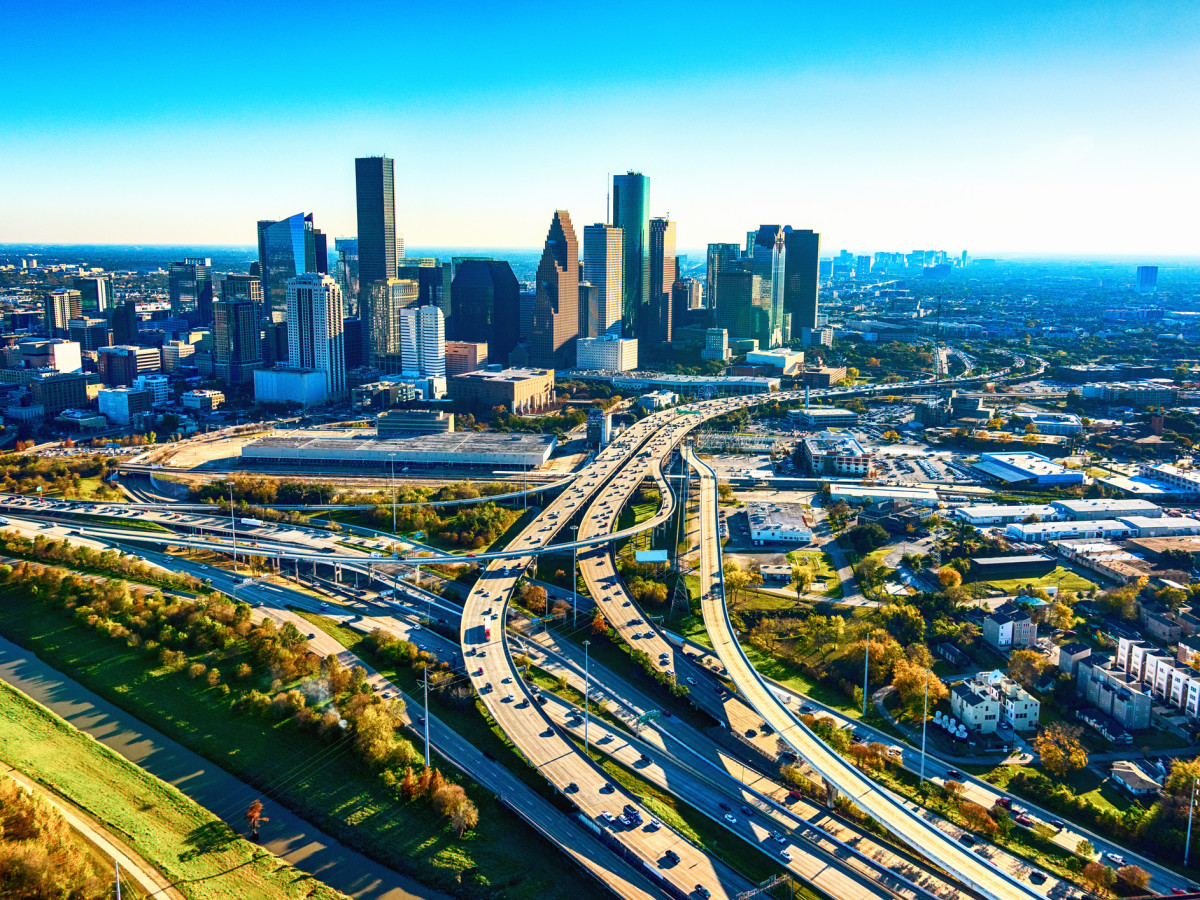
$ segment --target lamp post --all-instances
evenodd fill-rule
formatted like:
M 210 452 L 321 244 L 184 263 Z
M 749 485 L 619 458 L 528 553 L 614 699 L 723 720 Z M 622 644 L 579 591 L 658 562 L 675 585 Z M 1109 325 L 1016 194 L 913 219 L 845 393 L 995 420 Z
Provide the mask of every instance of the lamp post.
M 585 753 L 589 748 L 588 732 L 590 720 L 590 715 L 588 698 L 590 694 L 590 676 L 589 653 L 588 649 L 590 645 L 590 640 L 584 640 L 583 645 L 585 652 L 585 686 L 584 701 L 585 723 L 584 737 L 585 739 Z
M 389 453 L 390 466 L 391 472 L 391 478 L 393 517 L 393 533 L 395 536 L 397 525 L 396 489 L 395 480 L 395 471 L 394 467 L 395 459 L 395 453 Z
M 1184 857 L 1183 864 L 1186 869 L 1188 865 L 1190 850 L 1190 844 L 1194 809 L 1197 785 L 1197 780 L 1194 776 L 1193 781 L 1193 789 L 1189 806 L 1189 815 Z
M 865 645 L 866 647 L 864 663 L 863 705 L 862 712 L 864 719 L 867 712 L 867 708 L 869 685 L 869 661 L 870 633 L 868 632 Z
M 930 672 L 926 669 L 925 678 L 924 709 L 922 727 L 921 762 L 920 777 L 922 783 L 925 779 L 926 745 L 926 739 L 928 715 L 928 693 Z
M 236 532 L 236 521 L 234 513 L 233 484 L 229 483 L 230 499 L 230 507 L 231 527 L 233 551 L 233 558 L 234 572 L 237 573 L 237 555 Z
M 577 625 L 578 593 L 577 589 L 578 585 L 577 539 L 578 525 L 572 525 L 571 527 L 573 538 L 573 560 L 572 583 L 573 592 L 572 613 L 572 624 L 573 630 Z

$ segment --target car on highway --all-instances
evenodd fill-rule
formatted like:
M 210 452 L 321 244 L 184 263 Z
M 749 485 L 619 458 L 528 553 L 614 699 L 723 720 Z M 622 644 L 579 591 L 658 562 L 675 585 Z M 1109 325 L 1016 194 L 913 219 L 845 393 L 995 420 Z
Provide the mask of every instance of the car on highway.
M 1116 867 L 1122 867 L 1126 865 L 1126 861 L 1123 855 L 1109 851 L 1104 853 L 1104 858 L 1110 862 Z
M 781 850 L 779 854 L 782 859 L 788 862 L 791 862 L 793 858 L 792 854 L 788 850 L 784 849 L 785 850 Z
M 1027 827 L 1033 827 L 1033 820 L 1027 815 L 1021 814 L 1014 817 L 1017 824 Z
M 606 810 L 602 810 L 600 814 L 601 818 L 610 825 L 615 823 L 616 819 L 611 813 Z

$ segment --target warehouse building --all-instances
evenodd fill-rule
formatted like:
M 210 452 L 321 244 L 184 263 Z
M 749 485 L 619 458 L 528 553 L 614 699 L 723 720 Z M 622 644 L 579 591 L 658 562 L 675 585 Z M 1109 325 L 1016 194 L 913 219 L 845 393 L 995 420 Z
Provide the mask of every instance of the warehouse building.
M 375 467 L 383 468 L 394 462 L 395 466 L 430 468 L 447 467 L 488 470 L 497 469 L 533 469 L 546 464 L 557 445 L 557 437 L 545 434 L 512 434 L 465 432 L 451 432 L 396 439 L 380 439 L 359 433 L 342 436 L 307 436 L 267 437 L 246 446 L 241 451 L 242 459 L 256 464 L 289 468 L 332 470 Z
M 755 545 L 774 542 L 801 543 L 810 543 L 813 538 L 813 533 L 807 522 L 802 504 L 791 503 L 771 503 L 749 502 L 745 505 L 751 539 Z
M 990 477 L 1008 484 L 1049 485 L 1057 486 L 1083 483 L 1084 475 L 1082 471 L 1069 470 L 1037 453 L 981 453 L 980 461 L 972 467 Z
M 1077 521 L 1118 518 L 1129 516 L 1137 516 L 1149 518 L 1157 518 L 1163 515 L 1161 507 L 1146 500 L 1126 498 L 1096 498 L 1090 499 L 1052 501 L 1050 505 L 1061 514 L 1061 518 Z
M 1000 557 L 976 557 L 971 559 L 969 581 L 989 581 L 1019 578 L 1038 578 L 1053 571 L 1057 564 L 1054 558 L 1046 555 L 1019 555 Z
M 1039 521 L 1058 521 L 1063 517 L 1058 509 L 1049 504 L 1020 504 L 1010 505 L 980 504 L 961 507 L 954 511 L 954 516 L 976 527 L 1004 525 L 1036 517 Z

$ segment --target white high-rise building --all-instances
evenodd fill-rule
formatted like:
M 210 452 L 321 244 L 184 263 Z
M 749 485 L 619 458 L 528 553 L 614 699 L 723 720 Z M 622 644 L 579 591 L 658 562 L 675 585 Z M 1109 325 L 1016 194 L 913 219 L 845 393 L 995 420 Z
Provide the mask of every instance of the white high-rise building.
M 585 227 L 583 252 L 584 266 L 584 280 L 594 286 L 597 292 L 598 322 L 599 335 L 610 334 L 621 337 L 623 294 L 623 275 L 624 265 L 622 228 L 599 223 Z
M 344 303 L 341 289 L 335 280 L 327 274 L 305 273 L 287 282 L 288 368 L 309 369 L 324 373 L 328 395 L 334 397 L 346 391 L 344 335 Z
M 634 339 L 623 339 L 610 334 L 599 337 L 578 339 L 576 346 L 577 361 L 576 366 L 580 370 L 601 371 L 631 371 L 636 369 L 638 364 L 638 341 Z
M 407 307 L 400 310 L 400 336 L 402 363 L 402 371 L 405 376 L 425 376 L 444 377 L 446 370 L 444 324 L 444 316 L 441 309 L 433 304 L 416 307 Z

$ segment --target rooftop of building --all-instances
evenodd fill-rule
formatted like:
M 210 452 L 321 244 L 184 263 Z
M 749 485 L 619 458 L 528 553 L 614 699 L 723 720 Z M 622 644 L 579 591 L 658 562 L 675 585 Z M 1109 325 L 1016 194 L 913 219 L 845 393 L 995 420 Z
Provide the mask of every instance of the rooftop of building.
M 419 450 L 433 452 L 471 453 L 540 451 L 556 442 L 555 435 L 521 433 L 463 432 L 437 433 L 401 438 L 380 438 L 362 429 L 348 429 L 344 432 L 323 432 L 315 434 L 293 434 L 263 437 L 247 446 L 252 447 L 345 451 L 349 449 L 378 452 Z
M 848 456 L 865 456 L 866 452 L 860 443 L 853 437 L 847 434 L 837 434 L 830 432 L 824 432 L 818 436 L 804 439 L 804 444 L 810 453 L 817 454 L 830 454 Z
M 1014 504 L 1010 505 L 996 504 L 980 504 L 959 507 L 955 513 L 961 513 L 962 517 L 989 518 L 1011 516 L 1022 518 L 1031 515 L 1037 515 L 1042 518 L 1055 515 L 1055 508 L 1048 504 Z
M 499 370 L 481 369 L 452 376 L 457 380 L 464 380 L 513 383 L 532 379 L 548 377 L 553 378 L 556 371 L 552 369 L 530 368 L 514 368 Z
M 1029 453 L 983 453 L 981 458 L 1027 472 L 1031 475 L 1056 474 L 1066 471 L 1064 467 L 1039 454 Z
M 1051 502 L 1051 506 L 1071 512 L 1083 512 L 1101 510 L 1115 512 L 1141 510 L 1156 510 L 1160 508 L 1155 504 L 1143 499 L 1129 498 L 1092 498 L 1084 499 L 1055 500 Z
M 767 528 L 807 529 L 809 527 L 805 517 L 805 512 L 802 504 L 796 503 L 765 502 L 747 501 L 745 509 L 752 531 Z
M 794 412 L 797 417 L 807 417 L 811 419 L 830 418 L 843 418 L 848 416 L 857 418 L 857 414 L 850 410 L 834 407 L 809 407 L 797 410 L 789 410 L 787 415 L 791 416 Z

